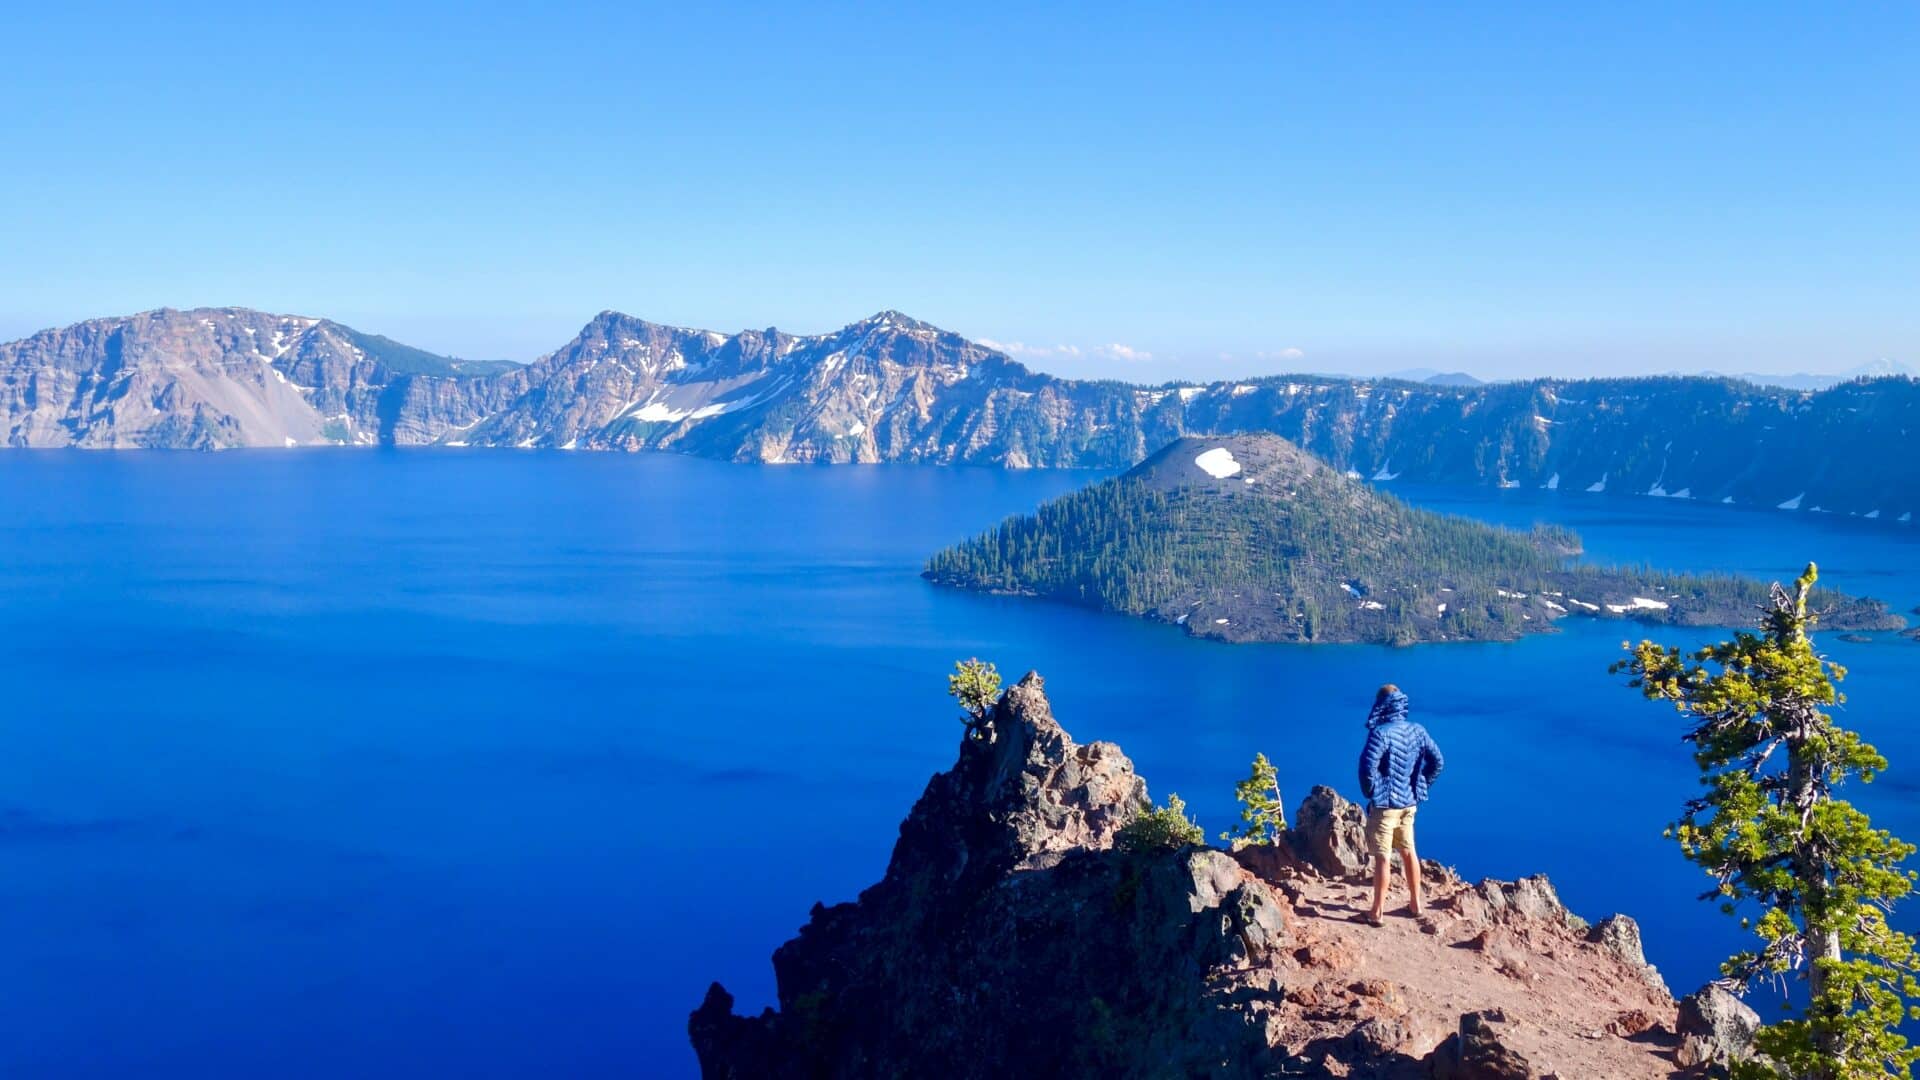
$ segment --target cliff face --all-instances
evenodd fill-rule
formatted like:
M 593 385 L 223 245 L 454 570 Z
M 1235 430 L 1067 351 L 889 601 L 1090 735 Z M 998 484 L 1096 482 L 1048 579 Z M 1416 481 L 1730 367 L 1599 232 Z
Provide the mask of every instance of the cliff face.
M 443 423 L 429 411 L 436 406 L 456 416 L 476 412 L 489 403 L 493 381 L 473 376 L 463 362 L 422 352 L 324 320 L 227 308 L 180 311 L 167 309 L 121 318 L 94 320 L 0 346 L 0 442 L 15 447 L 163 448 L 194 449 L 392 441 L 395 428 L 438 429 Z M 432 384 L 424 395 L 415 387 Z
M 1378 930 L 1348 920 L 1365 902 L 1359 809 L 1325 788 L 1311 793 L 1286 844 L 1227 852 L 1204 847 L 1125 853 L 1113 849 L 1114 834 L 1149 806 L 1145 785 L 1116 746 L 1075 744 L 1053 718 L 1038 677 L 1030 674 L 993 711 L 990 739 L 964 741 L 955 767 L 934 777 L 906 820 L 884 878 L 853 903 L 815 908 L 806 928 L 774 954 L 780 1008 L 747 1018 L 732 1013 L 733 999 L 716 983 L 690 1019 L 690 1034 L 706 1077 L 1055 1076 L 1655 1077 L 1742 1051 L 1747 1012 L 1732 999 L 1692 999 L 1681 1009 L 1641 956 L 1637 929 L 1622 915 L 1590 927 L 1567 912 L 1544 879 L 1465 885 L 1437 865 L 1430 868 L 1429 910 L 1421 917 L 1393 916 Z
M 677 451 L 739 461 L 968 463 L 1021 467 L 1127 468 L 1183 434 L 1277 433 L 1344 470 L 1369 478 L 1638 494 L 1906 521 L 1920 510 L 1920 461 L 1905 449 L 1920 416 L 1920 381 L 1891 377 L 1810 393 L 1708 377 L 1565 381 L 1558 378 L 1478 387 L 1298 375 L 1160 388 L 1062 379 L 1030 371 L 992 349 L 889 310 L 827 334 L 798 336 L 771 329 L 733 334 L 669 327 L 605 311 L 563 347 L 525 367 L 452 360 L 326 321 L 223 308 L 99 319 L 0 346 L 0 441 L 12 446 L 269 446 L 323 442 Z

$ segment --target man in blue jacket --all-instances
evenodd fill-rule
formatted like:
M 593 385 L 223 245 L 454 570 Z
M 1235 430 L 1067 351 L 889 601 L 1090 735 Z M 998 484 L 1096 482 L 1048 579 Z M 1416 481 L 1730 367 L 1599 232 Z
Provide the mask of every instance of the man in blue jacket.
M 1379 927 L 1391 874 L 1391 852 L 1398 850 L 1409 885 L 1411 915 L 1422 914 L 1419 861 L 1414 842 L 1414 818 L 1417 806 L 1428 797 L 1430 785 L 1445 764 L 1441 752 L 1424 727 L 1407 719 L 1408 698 L 1393 684 L 1381 687 L 1367 719 L 1368 734 L 1359 763 L 1360 790 L 1368 802 L 1368 843 L 1374 862 L 1374 892 L 1371 913 L 1357 918 Z

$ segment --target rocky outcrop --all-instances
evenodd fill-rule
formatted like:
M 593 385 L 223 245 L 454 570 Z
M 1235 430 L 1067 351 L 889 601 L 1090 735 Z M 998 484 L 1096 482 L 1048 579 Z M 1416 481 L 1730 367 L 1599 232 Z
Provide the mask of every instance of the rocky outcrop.
M 1506 1016 L 1501 1010 L 1483 1010 L 1462 1015 L 1458 1031 L 1435 1052 L 1432 1073 L 1435 1080 L 1533 1080 L 1540 1075 L 1523 1054 L 1509 1045 L 1506 1029 Z
M 1722 1065 L 1751 1057 L 1753 1040 L 1760 1025 L 1759 1015 L 1725 987 L 1711 983 L 1678 1002 L 1677 1030 L 1682 1040 L 1675 1060 L 1683 1066 Z
M 904 824 L 885 878 L 853 903 L 815 909 L 807 927 L 774 954 L 781 1009 L 750 1021 L 731 1016 L 725 994 L 716 987 L 691 1021 L 691 1035 L 708 1076 L 1053 1075 L 1137 1074 L 1148 1063 L 1182 1075 L 1222 1068 L 1250 1069 L 1267 1048 L 1257 1013 L 1234 1005 L 1240 988 L 1212 984 L 1212 975 L 1269 961 L 1284 942 L 1284 908 L 1225 852 L 1197 849 L 1136 858 L 1112 851 L 1113 834 L 1147 807 L 1145 786 L 1116 747 L 1076 745 L 1053 719 L 1038 677 L 1030 675 L 1006 694 L 991 716 L 988 739 L 965 740 L 955 768 L 934 777 Z
M 1496 917 L 1510 913 L 1542 922 L 1563 924 L 1585 930 L 1585 925 L 1565 907 L 1548 879 L 1542 875 L 1534 875 L 1510 883 L 1490 879 L 1482 881 L 1472 889 L 1473 895 Z
M 1146 786 L 1117 746 L 1075 743 L 1055 720 L 1038 676 L 1030 675 L 1003 695 L 979 738 L 963 739 L 955 766 L 933 777 L 906 819 L 884 877 L 852 903 L 815 908 L 802 932 L 774 953 L 779 1006 L 755 1016 L 735 1015 L 733 997 L 716 984 L 690 1018 L 689 1032 L 706 1077 L 1051 1076 L 1651 1077 L 1669 1074 L 1676 1045 L 1673 999 L 1638 976 L 1625 922 L 1593 937 L 1540 878 L 1467 886 L 1435 866 L 1428 912 L 1416 919 L 1397 912 L 1382 929 L 1355 924 L 1368 890 L 1349 879 L 1358 809 L 1327 788 L 1314 791 L 1286 843 L 1227 852 L 1203 846 L 1123 852 L 1113 840 L 1149 806 Z
M 1614 914 L 1594 925 L 1588 933 L 1588 940 L 1617 956 L 1651 986 L 1663 993 L 1669 992 L 1665 982 L 1655 967 L 1646 961 L 1640 932 L 1637 922 L 1625 914 Z
M 1358 879 L 1371 872 L 1365 830 L 1365 814 L 1357 805 L 1342 798 L 1331 787 L 1315 786 L 1297 809 L 1288 840 L 1294 851 L 1312 867 L 1330 877 Z

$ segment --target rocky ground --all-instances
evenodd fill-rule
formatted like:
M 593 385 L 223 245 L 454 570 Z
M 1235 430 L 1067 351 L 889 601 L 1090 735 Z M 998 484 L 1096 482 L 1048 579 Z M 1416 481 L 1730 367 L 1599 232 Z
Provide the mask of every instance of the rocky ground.
M 1227 851 L 1201 846 L 1139 852 L 1114 850 L 1115 834 L 1149 806 L 1145 784 L 1116 746 L 1075 744 L 1053 718 L 1038 676 L 1028 675 L 994 709 L 984 739 L 966 739 L 955 767 L 934 777 L 906 821 L 885 877 L 853 903 L 816 908 L 800 935 L 775 952 L 780 1009 L 742 1018 L 718 983 L 690 1019 L 690 1033 L 706 1077 L 1065 1076 L 1619 1078 L 1715 1075 L 1729 1056 L 1745 1053 L 1756 1018 L 1730 994 L 1711 988 L 1677 1002 L 1643 957 L 1634 921 L 1618 914 L 1591 925 L 1567 912 L 1544 877 L 1468 884 L 1431 865 L 1428 909 L 1416 918 L 1399 902 L 1379 929 L 1352 921 L 1367 901 L 1361 811 L 1325 787 L 1309 794 L 1282 843 Z

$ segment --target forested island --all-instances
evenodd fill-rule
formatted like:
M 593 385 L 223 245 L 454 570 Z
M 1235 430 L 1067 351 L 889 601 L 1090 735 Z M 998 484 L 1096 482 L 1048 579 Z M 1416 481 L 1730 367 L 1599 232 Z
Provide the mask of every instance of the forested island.
M 923 574 L 936 584 L 1060 600 L 1177 624 L 1193 635 L 1230 641 L 1410 643 L 1503 640 L 1549 630 L 1563 616 L 1623 618 L 1684 625 L 1745 625 L 1766 599 L 1766 585 L 1745 578 L 1578 563 L 1579 537 L 1550 526 L 1522 532 L 1411 507 L 1356 480 L 1276 435 L 1178 439 L 1129 472 L 1060 498 L 930 558 Z M 1896 630 L 1906 623 L 1880 602 L 1825 592 L 1816 597 L 1825 629 Z

